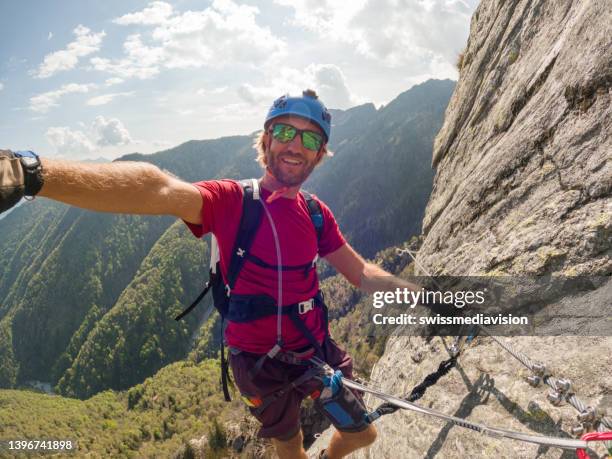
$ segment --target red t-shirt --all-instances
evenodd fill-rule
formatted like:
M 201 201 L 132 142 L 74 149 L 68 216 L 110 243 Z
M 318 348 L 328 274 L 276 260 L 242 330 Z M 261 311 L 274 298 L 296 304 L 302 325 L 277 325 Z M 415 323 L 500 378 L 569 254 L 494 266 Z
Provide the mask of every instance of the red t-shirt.
M 298 266 L 311 262 L 317 253 L 322 257 L 333 252 L 346 243 L 330 209 L 319 200 L 324 220 L 323 232 L 317 246 L 317 237 L 304 197 L 299 193 L 296 199 L 279 198 L 266 205 L 276 226 L 281 248 L 281 264 L 276 258 L 276 248 L 270 223 L 264 212 L 250 252 L 270 265 Z M 203 225 L 186 224 L 197 238 L 211 231 L 218 241 L 222 274 L 225 280 L 242 212 L 243 191 L 240 184 L 232 180 L 197 181 L 194 185 L 199 189 L 203 199 L 202 214 Z M 247 352 L 265 354 L 276 344 L 276 314 L 246 323 L 229 322 L 225 334 L 227 344 Z M 278 300 L 278 276 L 276 270 L 261 267 L 246 259 L 232 292 L 238 294 L 264 294 Z M 310 299 L 317 293 L 319 286 L 316 270 L 309 270 L 306 276 L 303 271 L 282 271 L 282 304 L 287 305 Z M 309 342 L 295 326 L 287 315 L 282 316 L 282 335 L 285 348 L 291 350 L 307 346 Z M 320 342 L 324 337 L 322 312 L 318 307 L 301 316 L 306 326 Z M 261 187 L 261 197 L 265 200 L 272 193 Z

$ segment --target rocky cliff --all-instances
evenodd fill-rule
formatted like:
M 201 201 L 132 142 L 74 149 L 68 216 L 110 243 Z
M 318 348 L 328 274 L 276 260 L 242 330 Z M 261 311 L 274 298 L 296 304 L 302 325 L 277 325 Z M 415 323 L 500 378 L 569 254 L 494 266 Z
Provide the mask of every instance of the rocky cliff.
M 534 274 L 595 274 L 609 277 L 612 271 L 612 160 L 612 102 L 612 1 L 558 1 L 484 0 L 473 15 L 468 43 L 460 61 L 460 78 L 434 145 L 433 164 L 436 169 L 434 187 L 423 223 L 424 241 L 417 258 L 431 274 L 475 275 Z M 565 403 L 555 408 L 546 401 L 547 388 L 532 388 L 524 381 L 529 372 L 489 338 L 479 338 L 459 356 L 459 366 L 429 391 L 419 403 L 471 421 L 532 434 L 571 437 L 570 430 L 576 423 L 576 410 Z M 378 420 L 379 438 L 371 449 L 354 454 L 354 458 L 487 457 L 573 457 L 573 452 L 484 436 L 423 415 L 404 411 Z M 572 379 L 574 391 L 590 406 L 604 405 L 612 392 L 612 337 L 563 336 L 499 338 L 536 360 L 547 363 L 554 373 Z M 394 336 L 388 341 L 386 351 L 372 372 L 370 385 L 396 395 L 406 394 L 448 356 L 449 340 Z M 312 447 L 311 455 L 327 443 L 329 431 Z M 602 308 L 611 308 L 610 296 Z M 598 446 L 596 453 L 604 454 L 605 448 Z M 378 403 L 369 397 L 370 408 Z M 424 360 L 410 358 L 420 353 Z

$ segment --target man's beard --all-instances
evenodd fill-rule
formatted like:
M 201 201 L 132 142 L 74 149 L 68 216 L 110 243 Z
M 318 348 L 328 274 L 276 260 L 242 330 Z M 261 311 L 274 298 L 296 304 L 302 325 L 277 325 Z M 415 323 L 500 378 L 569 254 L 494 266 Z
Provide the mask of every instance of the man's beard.
M 294 186 L 301 185 L 306 180 L 313 170 L 316 164 L 316 161 L 309 162 L 303 156 L 289 153 L 273 154 L 270 151 L 266 152 L 267 158 L 267 166 L 270 171 L 277 181 L 286 186 Z M 288 167 L 282 164 L 282 160 L 281 157 L 294 158 L 303 162 L 295 172 L 286 170 Z

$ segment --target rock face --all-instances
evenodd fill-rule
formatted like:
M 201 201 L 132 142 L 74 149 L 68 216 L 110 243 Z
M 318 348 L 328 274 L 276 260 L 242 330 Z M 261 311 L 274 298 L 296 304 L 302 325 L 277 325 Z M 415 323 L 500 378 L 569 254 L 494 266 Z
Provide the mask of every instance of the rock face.
M 417 258 L 430 274 L 473 275 L 561 274 L 565 275 L 594 274 L 609 277 L 612 271 L 612 101 L 612 1 L 555 1 L 483 0 L 474 14 L 468 44 L 463 56 L 460 78 L 434 146 L 433 161 L 437 176 L 423 223 L 424 241 Z M 567 404 L 555 408 L 546 401 L 547 387 L 532 388 L 523 380 L 530 372 L 488 338 L 477 338 L 475 344 L 465 349 L 455 370 L 428 391 L 419 404 L 472 421 L 533 434 L 570 437 L 570 428 L 576 425 L 576 410 Z M 374 447 L 354 454 L 352 458 L 491 457 L 573 457 L 573 452 L 484 436 L 419 414 L 403 411 L 378 420 L 379 437 Z M 500 338 L 535 360 L 545 362 L 555 375 L 572 379 L 577 395 L 590 406 L 608 405 L 612 387 L 609 375 L 612 364 L 612 338 L 571 336 Z M 372 372 L 370 385 L 396 395 L 406 394 L 449 355 L 450 340 L 397 336 L 388 340 L 386 351 Z M 325 446 L 329 431 L 313 447 L 312 453 Z M 425 358 L 417 363 L 410 357 L 419 353 Z M 374 399 L 366 399 L 371 408 L 378 404 Z M 595 451 L 600 455 L 606 451 L 600 444 Z
M 603 1 L 483 1 L 474 14 L 468 44 L 464 54 L 459 81 L 446 113 L 445 122 L 435 141 L 433 161 L 437 171 L 423 226 L 425 240 L 419 259 L 434 274 L 443 272 L 460 275 L 484 273 L 530 273 L 561 272 L 567 274 L 608 274 L 612 271 L 611 246 L 612 210 L 610 196 L 612 185 L 612 110 L 610 91 L 612 84 L 612 2 Z

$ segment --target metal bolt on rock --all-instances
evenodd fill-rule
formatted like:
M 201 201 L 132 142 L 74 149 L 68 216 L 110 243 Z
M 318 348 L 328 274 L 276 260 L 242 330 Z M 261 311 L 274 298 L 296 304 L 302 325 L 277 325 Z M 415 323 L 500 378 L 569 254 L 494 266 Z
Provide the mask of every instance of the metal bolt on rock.
M 595 414 L 596 416 L 595 410 L 591 407 L 587 407 L 586 409 L 577 415 L 577 419 L 582 422 L 593 422 L 595 419 Z
M 557 390 L 563 393 L 568 393 L 571 389 L 571 381 L 570 381 L 566 379 L 558 379 L 556 383 Z
M 556 406 L 560 405 L 563 400 L 563 395 L 560 393 L 556 391 L 552 391 L 548 393 L 547 398 L 549 402 L 555 406 Z
M 532 367 L 532 371 L 533 371 L 535 375 L 542 377 L 546 376 L 547 372 L 546 366 L 544 364 L 540 363 L 534 363 Z
M 454 344 L 449 348 L 449 352 L 451 356 L 452 357 L 456 357 L 458 356 L 460 351 L 458 346 L 455 344 Z
M 572 435 L 579 437 L 582 436 L 585 431 L 585 429 L 584 425 L 576 425 L 570 429 Z

